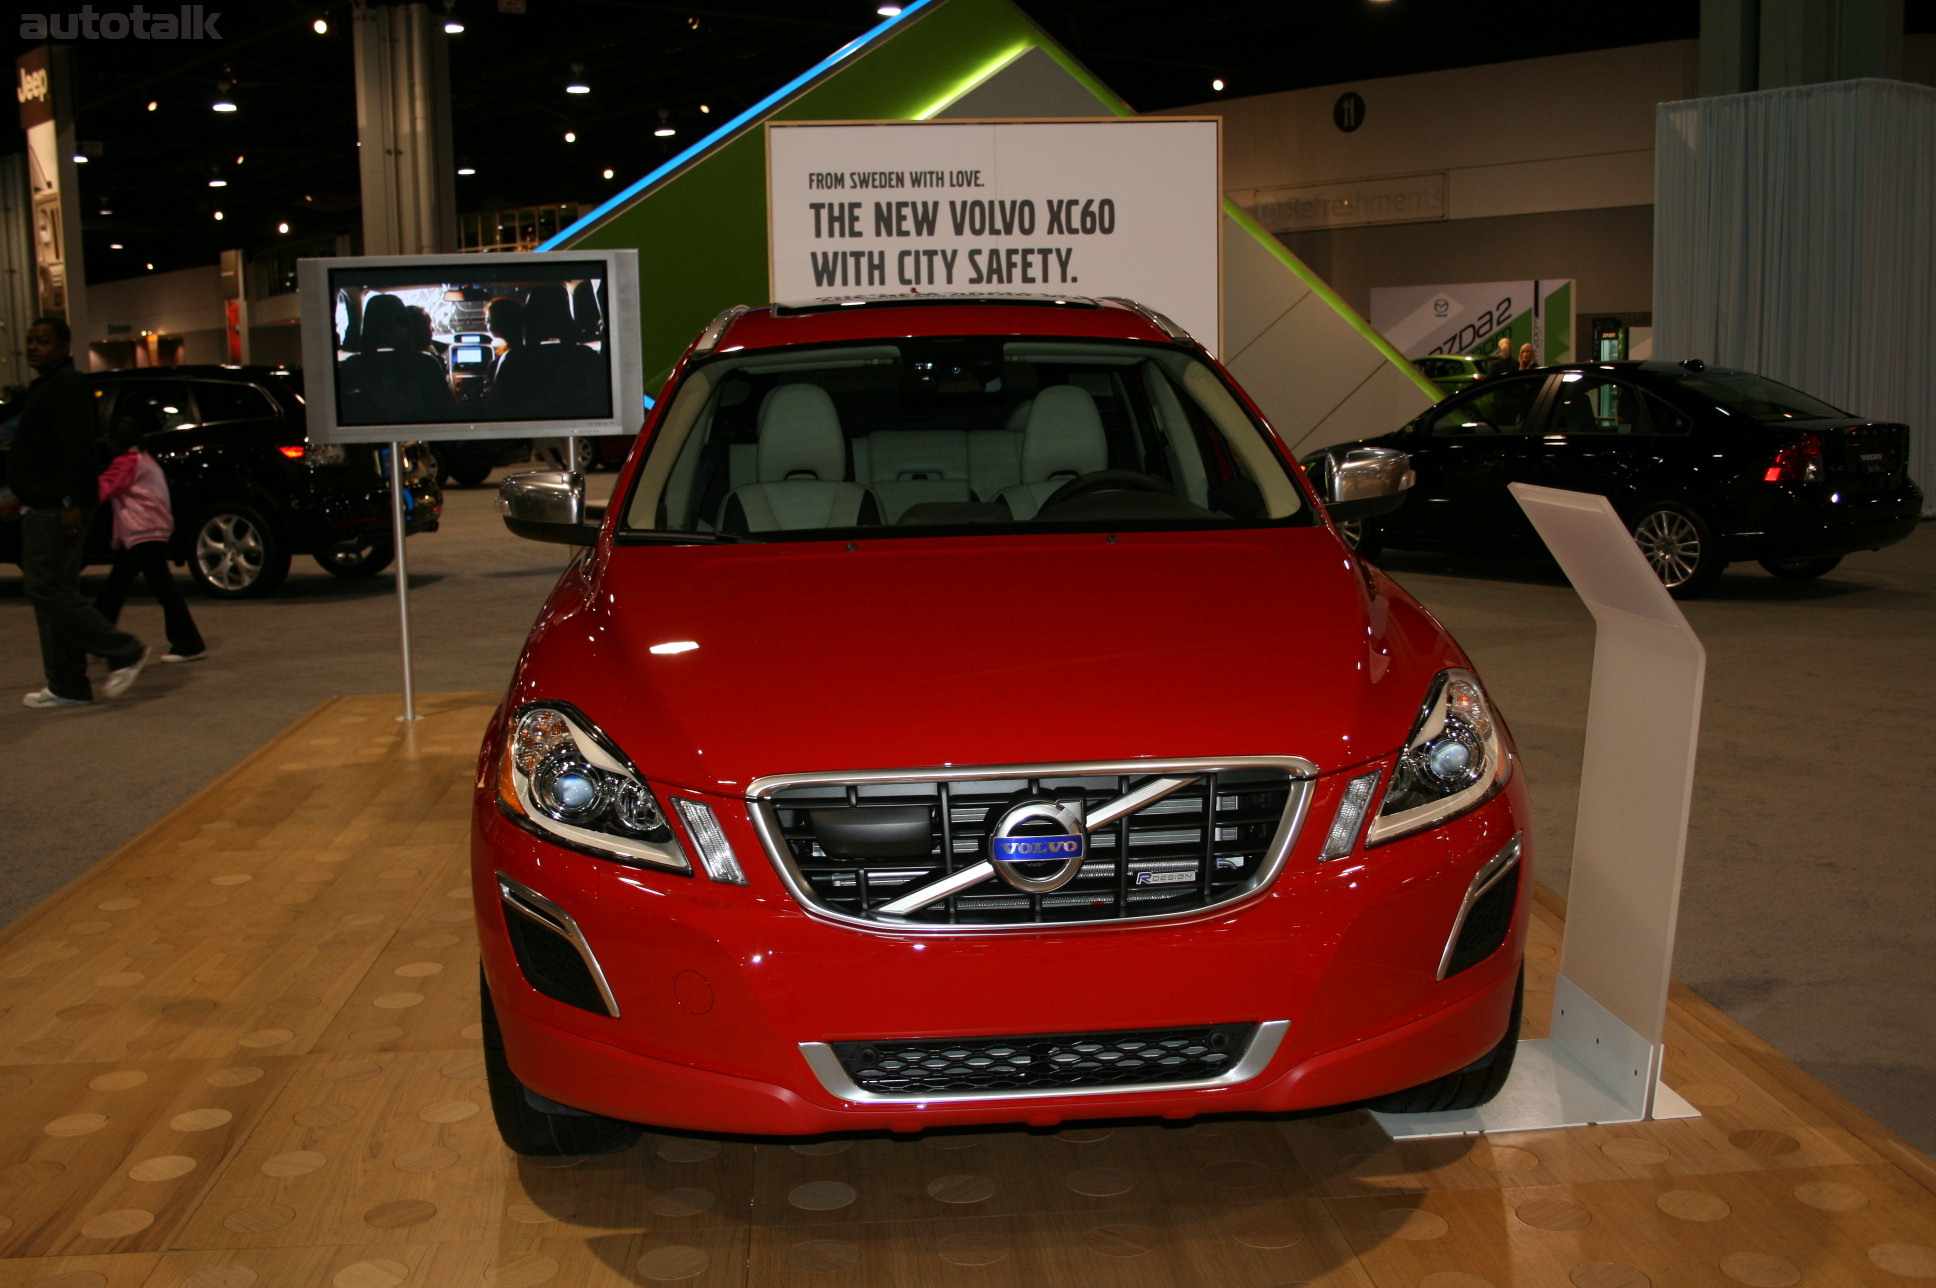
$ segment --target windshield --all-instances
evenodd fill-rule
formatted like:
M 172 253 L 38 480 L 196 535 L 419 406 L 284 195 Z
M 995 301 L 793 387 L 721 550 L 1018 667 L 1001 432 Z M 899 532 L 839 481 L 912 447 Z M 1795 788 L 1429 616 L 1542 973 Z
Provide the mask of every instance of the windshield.
M 1180 349 L 1131 342 L 949 337 L 726 354 L 691 370 L 667 408 L 625 515 L 624 532 L 664 532 L 772 539 L 922 535 L 992 527 L 1194 528 L 1313 521 L 1300 493 L 1262 431 L 1208 364 Z
M 1761 376 L 1745 373 L 1708 372 L 1681 378 L 1685 385 L 1757 421 L 1772 423 L 1802 419 L 1848 419 L 1849 414 L 1797 390 Z

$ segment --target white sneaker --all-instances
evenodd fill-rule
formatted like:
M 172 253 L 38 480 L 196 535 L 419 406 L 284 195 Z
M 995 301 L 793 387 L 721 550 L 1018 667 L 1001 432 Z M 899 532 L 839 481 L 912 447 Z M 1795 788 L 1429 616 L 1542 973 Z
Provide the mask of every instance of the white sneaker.
M 40 690 L 24 695 L 22 704 L 30 708 L 58 708 L 91 705 L 91 699 L 75 699 L 56 694 L 46 687 Z
M 160 662 L 168 664 L 188 663 L 202 661 L 207 658 L 207 650 L 190 654 L 183 654 L 172 652 L 163 653 L 159 658 Z
M 116 669 L 110 670 L 102 686 L 103 695 L 110 698 L 117 698 L 125 694 L 137 680 L 151 656 L 151 650 L 144 646 L 140 655 L 132 664 Z

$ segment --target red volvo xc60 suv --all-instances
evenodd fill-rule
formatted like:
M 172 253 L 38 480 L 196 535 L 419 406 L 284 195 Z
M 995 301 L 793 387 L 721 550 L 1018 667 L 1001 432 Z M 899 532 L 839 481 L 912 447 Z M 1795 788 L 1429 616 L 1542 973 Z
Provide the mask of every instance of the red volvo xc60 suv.
M 899 296 L 727 310 L 695 340 L 656 406 L 601 518 L 587 518 L 579 477 L 536 473 L 507 481 L 499 503 L 514 532 L 583 546 L 544 605 L 481 750 L 472 836 L 492 1098 L 505 1141 L 520 1153 L 586 1153 L 627 1147 L 643 1125 L 770 1135 L 1299 1109 L 1362 1102 L 1402 1112 L 1471 1106 L 1498 1090 L 1515 1049 L 1528 889 L 1527 810 L 1508 732 L 1458 646 L 1413 598 L 1347 550 L 1334 523 L 1395 505 L 1410 477 L 1402 454 L 1359 450 L 1333 461 L 1324 505 L 1255 407 L 1201 347 L 1160 315 L 1126 300 Z

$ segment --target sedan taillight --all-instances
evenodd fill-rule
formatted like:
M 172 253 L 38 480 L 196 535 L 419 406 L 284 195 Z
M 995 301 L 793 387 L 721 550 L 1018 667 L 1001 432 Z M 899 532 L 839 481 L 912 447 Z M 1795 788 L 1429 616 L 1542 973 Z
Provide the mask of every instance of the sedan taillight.
M 1779 449 L 1764 475 L 1764 482 L 1813 482 L 1821 477 L 1823 469 L 1823 455 L 1820 437 L 1812 432 Z

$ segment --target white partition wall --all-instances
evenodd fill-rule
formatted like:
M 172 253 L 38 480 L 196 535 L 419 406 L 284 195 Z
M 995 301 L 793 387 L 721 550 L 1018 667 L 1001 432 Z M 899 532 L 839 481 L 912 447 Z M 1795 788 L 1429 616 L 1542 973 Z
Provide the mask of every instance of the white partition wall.
M 1936 513 L 1936 380 L 1931 379 L 1930 338 L 1936 331 L 1936 87 L 1866 78 L 1661 104 L 1657 116 L 1657 188 L 1654 283 L 1655 356 L 1676 362 L 1689 357 L 1766 374 L 1866 418 L 1907 423 L 1912 429 L 1911 471 L 1926 497 L 1926 514 Z

